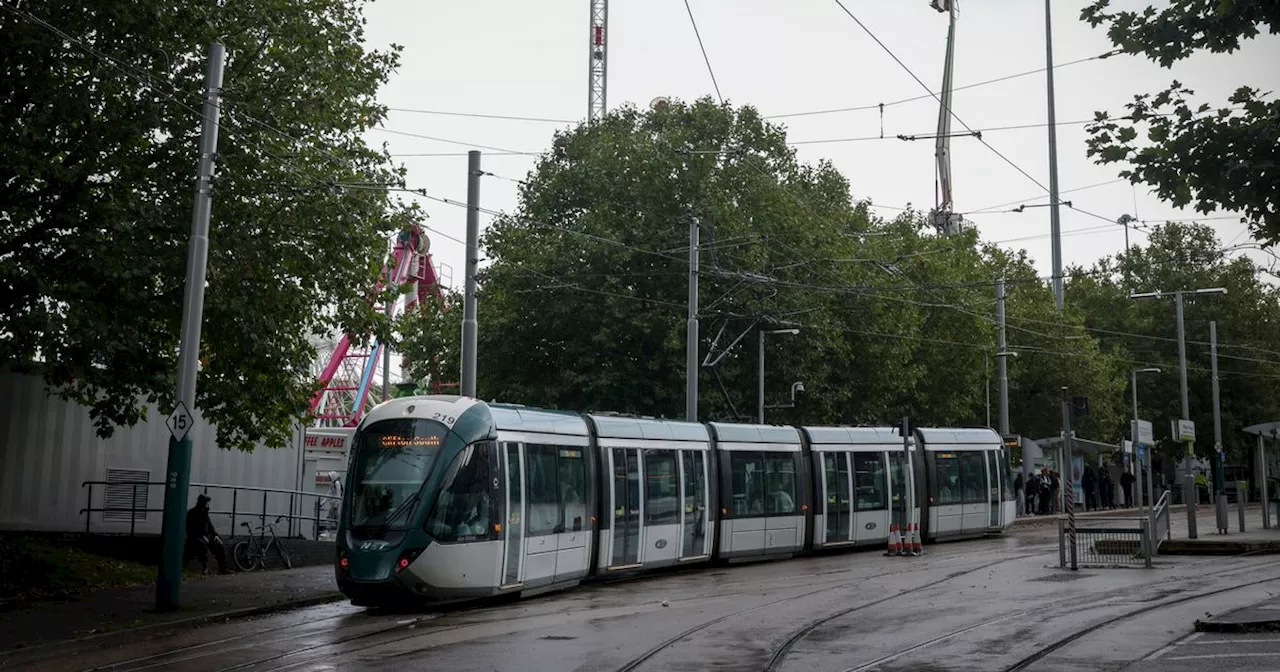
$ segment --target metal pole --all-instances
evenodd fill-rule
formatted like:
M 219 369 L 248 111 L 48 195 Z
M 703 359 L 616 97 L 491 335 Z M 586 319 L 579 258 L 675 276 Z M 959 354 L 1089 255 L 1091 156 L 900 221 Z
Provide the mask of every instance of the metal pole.
M 1183 293 L 1179 290 L 1175 295 L 1178 346 L 1179 354 L 1181 409 L 1181 419 L 1189 420 L 1189 403 L 1187 377 L 1184 322 Z M 1192 470 L 1194 450 L 1194 441 L 1187 444 L 1187 453 L 1184 457 L 1185 468 L 1183 492 L 1188 522 L 1188 539 L 1198 539 L 1196 521 L 1196 495 L 1194 477 Z
M 220 42 L 214 42 L 209 45 L 198 167 L 192 228 L 188 251 L 177 391 L 178 402 L 189 410 L 194 408 L 199 359 L 199 349 L 208 253 L 208 237 L 217 146 L 225 48 Z M 162 559 L 157 578 L 156 611 L 171 611 L 179 607 L 179 600 L 193 441 L 188 430 L 179 441 L 171 433 L 167 458 L 165 499 L 162 527 Z
M 481 162 L 481 153 L 477 150 L 469 150 L 468 157 L 466 235 L 466 254 L 464 316 L 462 328 L 462 341 L 460 391 L 461 395 L 474 397 L 476 393 L 477 355 L 477 335 L 478 331 L 476 303 L 477 299 L 476 278 L 478 267 L 478 223 L 480 192 Z
M 998 353 L 999 405 L 999 430 L 1003 438 L 1010 434 L 1007 357 L 1005 289 L 1005 279 L 999 279 L 996 285 L 997 293 Z
M 1212 394 L 1214 429 L 1214 447 L 1217 458 L 1217 467 L 1215 481 L 1216 520 L 1219 533 L 1226 534 L 1228 530 L 1229 509 L 1225 489 L 1225 463 L 1222 440 L 1221 427 L 1219 383 L 1217 361 L 1217 340 L 1216 321 L 1210 321 L 1211 363 Z
M 1131 440 L 1133 452 L 1130 467 L 1135 478 L 1132 488 L 1131 496 L 1136 495 L 1138 502 L 1142 500 L 1143 486 L 1142 459 L 1140 459 L 1139 440 L 1139 415 L 1137 381 L 1137 370 L 1132 370 L 1131 375 L 1133 410 L 1133 420 L 1131 428 Z M 1128 505 L 1134 508 L 1134 501 L 1129 501 Z
M 1070 437 L 1071 433 L 1070 412 L 1070 403 L 1066 396 L 1067 389 L 1064 385 L 1062 389 L 1063 394 L 1062 405 L 1062 433 L 1063 439 L 1061 451 L 1062 458 L 1059 470 L 1062 485 L 1059 490 L 1064 512 L 1066 510 L 1067 494 L 1069 490 L 1074 490 L 1069 487 L 1073 482 L 1071 470 L 1071 454 Z
M 389 380 L 390 358 L 390 349 L 389 344 L 383 343 L 383 349 L 382 396 L 381 398 L 383 402 L 387 401 L 389 397 Z M 385 306 L 384 314 L 389 320 L 392 316 L 393 302 L 388 301 Z
M 1049 176 L 1052 254 L 1052 280 L 1057 310 L 1061 311 L 1064 306 L 1059 198 L 1054 80 L 1051 9 L 1051 0 L 1045 0 L 1046 48 L 1046 69 L 1048 113 Z
M 765 381 L 764 377 L 765 357 L 764 345 L 765 333 L 762 329 L 759 333 L 758 364 L 759 368 L 758 383 L 758 422 L 763 425 L 765 422 Z
M 686 419 L 691 422 L 697 421 L 698 401 L 698 355 L 699 351 L 698 336 L 698 274 L 699 252 L 699 225 L 696 217 L 690 217 L 689 238 L 690 242 L 689 259 L 689 285 L 686 356 Z

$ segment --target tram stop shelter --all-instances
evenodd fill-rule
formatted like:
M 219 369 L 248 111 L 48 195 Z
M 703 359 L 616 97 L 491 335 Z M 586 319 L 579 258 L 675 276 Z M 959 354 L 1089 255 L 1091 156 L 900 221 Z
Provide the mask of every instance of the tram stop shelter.
M 1123 448 L 1119 445 L 1077 437 L 1071 438 L 1070 476 L 1076 503 L 1083 503 L 1082 475 L 1085 464 L 1097 466 L 1107 465 L 1113 480 L 1118 481 L 1124 470 L 1124 462 L 1117 464 L 1116 460 L 1122 460 Z M 1031 441 L 1041 456 L 1039 462 L 1061 473 L 1066 473 L 1059 466 L 1066 462 L 1062 452 L 1063 448 L 1063 439 L 1060 435 Z M 1059 495 L 1060 499 L 1065 497 L 1065 489 Z M 1024 452 L 1029 441 L 1024 441 Z M 1109 456 L 1113 459 L 1109 462 L 1105 459 Z M 1024 465 L 1028 462 L 1024 457 Z
M 1270 502 L 1274 500 L 1280 500 L 1280 489 L 1275 484 L 1268 482 L 1280 471 L 1273 469 L 1277 459 L 1277 449 L 1280 445 L 1280 421 L 1271 421 L 1244 427 L 1243 432 L 1257 436 L 1256 452 L 1254 457 L 1261 497 L 1263 524 L 1264 529 L 1271 529 L 1273 525 Z M 1277 518 L 1280 518 L 1280 511 L 1277 511 Z M 1280 525 L 1280 521 L 1275 521 L 1275 525 Z M 1280 501 L 1276 504 L 1280 507 Z

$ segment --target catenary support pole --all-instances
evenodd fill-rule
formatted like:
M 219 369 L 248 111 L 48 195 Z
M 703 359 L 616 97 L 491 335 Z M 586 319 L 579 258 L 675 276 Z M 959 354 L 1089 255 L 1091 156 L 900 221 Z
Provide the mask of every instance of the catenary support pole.
M 765 422 L 765 364 L 765 331 L 761 330 L 758 335 L 758 422 L 763 425 Z
M 1004 279 L 998 279 L 996 285 L 997 297 L 996 316 L 998 327 L 998 349 L 997 358 L 999 386 L 999 430 L 1002 437 L 1009 436 L 1010 430 L 1007 358 L 1008 357 L 1006 337 L 1006 304 L 1005 283 Z
M 1060 312 L 1064 306 L 1059 196 L 1054 75 L 1052 35 L 1051 0 L 1045 0 L 1045 27 L 1047 99 L 1048 115 L 1049 177 L 1051 229 L 1052 282 L 1056 306 Z
M 1185 340 L 1183 297 L 1183 292 L 1175 292 L 1175 302 L 1180 374 L 1181 418 L 1189 421 L 1189 405 Z M 1194 440 L 1187 445 L 1187 452 L 1184 458 L 1185 466 L 1183 496 L 1188 522 L 1188 539 L 1198 539 L 1196 504 L 1196 490 L 1193 471 Z
M 1130 459 L 1130 467 L 1135 479 L 1132 485 L 1132 493 L 1140 503 L 1143 496 L 1143 464 L 1144 460 L 1140 457 L 1139 442 L 1139 429 L 1138 424 L 1140 419 L 1138 401 L 1137 378 L 1138 370 L 1132 370 L 1131 375 L 1133 410 L 1133 419 L 1131 427 L 1131 445 L 1133 453 Z M 1128 506 L 1133 507 L 1135 502 L 1129 501 Z
M 177 392 L 178 404 L 170 420 L 171 436 L 168 449 L 162 529 L 162 555 L 157 580 L 156 611 L 171 611 L 179 607 L 186 528 L 186 516 L 193 444 L 190 433 L 193 417 L 190 412 L 195 406 L 204 295 L 207 270 L 208 238 L 219 127 L 220 103 L 225 57 L 225 45 L 215 42 L 209 45 L 192 229 L 189 243 L 181 335 Z
M 1210 321 L 1210 327 L 1212 395 L 1214 430 L 1214 447 L 1217 464 L 1214 489 L 1216 506 L 1216 519 L 1218 531 L 1223 534 L 1228 533 L 1229 508 L 1225 488 L 1225 468 L 1224 449 L 1222 441 L 1220 409 L 1220 396 L 1217 358 L 1217 338 L 1216 321 Z
M 477 294 L 476 279 L 478 268 L 478 241 L 481 164 L 481 152 L 477 150 L 469 150 L 468 156 L 466 234 L 466 253 L 464 315 L 462 330 L 462 341 L 460 389 L 460 395 L 475 397 L 476 393 L 478 324 L 477 319 Z
M 699 252 L 699 224 L 697 218 L 690 216 L 689 221 L 689 239 L 690 245 L 689 256 L 688 313 L 686 339 L 686 420 L 693 422 L 697 421 L 698 407 L 698 355 L 699 351 L 698 336 L 699 327 L 698 320 L 698 274 Z

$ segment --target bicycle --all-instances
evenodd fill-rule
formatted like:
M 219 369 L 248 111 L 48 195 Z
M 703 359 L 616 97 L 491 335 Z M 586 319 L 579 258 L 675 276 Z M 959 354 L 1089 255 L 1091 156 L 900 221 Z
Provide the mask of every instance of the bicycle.
M 292 568 L 292 563 L 284 543 L 275 535 L 274 524 L 267 524 L 254 528 L 247 522 L 243 522 L 243 526 L 248 529 L 249 535 L 248 540 L 237 542 L 233 548 L 232 553 L 234 561 L 240 571 L 250 571 L 263 568 L 268 553 L 274 547 L 286 568 Z M 278 516 L 275 523 L 280 523 L 284 516 Z M 258 537 L 254 536 L 255 529 L 260 533 Z M 263 542 L 266 537 L 270 531 L 270 538 Z

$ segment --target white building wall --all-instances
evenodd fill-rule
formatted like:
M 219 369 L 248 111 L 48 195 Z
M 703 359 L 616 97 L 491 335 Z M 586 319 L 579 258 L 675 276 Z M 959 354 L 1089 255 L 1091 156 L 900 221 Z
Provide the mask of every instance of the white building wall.
M 118 427 L 111 439 L 98 438 L 87 408 L 47 395 L 41 377 L 0 371 L 0 530 L 85 531 L 87 500 L 96 508 L 104 507 L 106 487 L 94 484 L 91 501 L 85 481 L 107 481 L 108 470 L 142 470 L 155 485 L 146 487 L 146 508 L 154 510 L 131 521 L 136 533 L 155 534 L 160 533 L 164 474 L 167 462 L 169 431 L 165 425 L 167 414 L 150 406 L 145 420 L 132 427 Z M 290 445 L 281 449 L 257 448 L 252 454 L 219 449 L 215 443 L 216 428 L 204 422 L 197 413 L 192 433 L 194 444 L 190 482 L 292 491 L 315 489 L 302 481 L 302 435 L 299 429 Z M 222 536 L 232 533 L 231 514 L 234 497 L 237 529 L 246 520 L 260 525 L 263 506 L 263 493 L 252 491 L 208 488 L 212 503 L 214 525 Z M 277 492 L 267 494 L 268 523 L 277 515 L 293 512 L 310 517 L 314 511 L 314 498 Z M 117 513 L 124 520 L 108 520 L 103 512 L 95 512 L 89 521 L 89 530 L 96 533 L 130 533 L 129 513 Z M 294 521 L 292 531 L 311 536 L 311 522 Z M 205 488 L 193 486 L 189 495 L 189 508 Z M 276 529 L 281 536 L 290 529 L 284 521 Z

